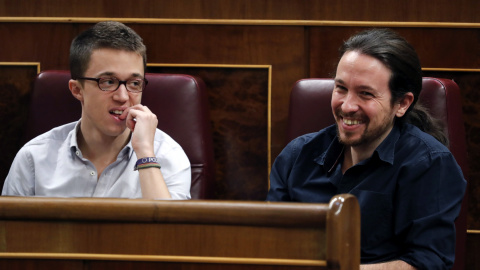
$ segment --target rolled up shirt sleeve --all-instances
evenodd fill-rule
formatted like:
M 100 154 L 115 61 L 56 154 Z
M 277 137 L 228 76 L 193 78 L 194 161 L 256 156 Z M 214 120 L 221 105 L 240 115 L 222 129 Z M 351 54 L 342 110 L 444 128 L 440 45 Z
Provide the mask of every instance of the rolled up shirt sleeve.
M 396 207 L 395 222 L 395 234 L 399 241 L 403 241 L 405 252 L 398 258 L 420 269 L 450 269 L 453 265 L 455 257 L 455 226 L 453 222 L 459 215 L 461 204 L 466 188 L 466 182 L 460 169 L 451 153 L 447 152 L 434 153 L 430 156 L 418 156 L 427 160 L 412 160 L 410 164 L 406 164 L 408 170 L 404 170 L 408 175 L 400 176 L 401 179 L 406 179 L 406 181 L 400 181 L 395 200 Z

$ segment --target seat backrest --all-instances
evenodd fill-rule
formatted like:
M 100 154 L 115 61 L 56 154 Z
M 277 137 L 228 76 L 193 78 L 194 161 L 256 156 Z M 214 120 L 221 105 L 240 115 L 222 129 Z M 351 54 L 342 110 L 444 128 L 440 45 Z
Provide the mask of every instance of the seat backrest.
M 212 197 L 215 172 L 214 167 L 214 157 L 207 96 L 204 82 L 200 79 L 189 75 L 173 74 L 157 74 L 149 73 L 145 75 L 149 82 L 143 94 L 142 104 L 147 106 L 158 117 L 158 128 L 164 131 L 180 144 L 186 153 L 191 163 L 192 177 L 191 193 L 192 199 L 208 199 Z M 29 116 L 24 137 L 26 141 L 57 126 L 78 120 L 81 116 L 81 106 L 79 101 L 73 97 L 68 88 L 68 82 L 70 78 L 70 71 L 44 71 L 37 76 L 34 83 L 30 106 Z
M 321 79 L 311 78 L 297 81 L 293 87 L 290 98 L 290 102 L 289 115 L 287 127 L 287 142 L 301 135 L 319 130 L 335 123 L 331 107 L 331 98 L 334 85 L 333 79 Z M 458 163 L 462 169 L 464 176 L 468 177 L 468 169 L 465 133 L 462 116 L 462 107 L 459 87 L 456 83 L 448 79 L 432 78 L 425 77 L 423 80 L 422 90 L 418 100 L 430 111 L 432 116 L 442 121 L 449 140 L 449 148 Z M 457 238 L 456 247 L 456 261 L 453 269 L 464 269 L 465 262 L 467 219 L 467 194 L 463 200 L 460 214 L 456 221 L 456 234 Z

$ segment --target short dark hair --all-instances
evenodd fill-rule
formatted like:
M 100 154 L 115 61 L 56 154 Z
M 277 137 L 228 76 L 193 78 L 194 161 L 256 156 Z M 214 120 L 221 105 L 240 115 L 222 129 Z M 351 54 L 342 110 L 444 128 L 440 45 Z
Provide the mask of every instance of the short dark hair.
M 146 48 L 141 37 L 133 30 L 122 23 L 111 21 L 104 21 L 96 24 L 91 28 L 81 33 L 72 41 L 70 49 L 70 70 L 72 78 L 75 79 L 84 76 L 89 64 L 92 52 L 97 49 L 108 48 L 135 52 L 142 56 L 145 70 L 146 66 Z
M 431 117 L 427 110 L 421 104 L 417 103 L 422 87 L 422 71 L 419 58 L 413 46 L 405 39 L 395 32 L 389 29 L 370 29 L 361 32 L 349 38 L 339 49 L 340 55 L 340 59 L 346 52 L 355 51 L 372 57 L 383 63 L 391 72 L 391 76 L 389 82 L 389 86 L 392 96 L 392 105 L 410 92 L 414 95 L 414 100 L 403 117 L 395 119 L 395 122 L 401 124 L 406 123 L 410 123 L 415 125 L 425 132 L 430 134 L 447 146 L 448 140 L 445 135 L 443 128 L 440 122 Z

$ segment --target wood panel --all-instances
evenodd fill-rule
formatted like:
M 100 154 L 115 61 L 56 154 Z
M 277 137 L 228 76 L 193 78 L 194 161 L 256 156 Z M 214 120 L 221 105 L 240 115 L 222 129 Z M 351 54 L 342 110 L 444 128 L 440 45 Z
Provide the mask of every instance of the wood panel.
M 28 116 L 28 107 L 32 89 L 33 81 L 39 69 L 38 63 L 0 63 L 0 122 L 3 123 L 3 128 L 0 129 L 0 147 L 2 154 L 0 157 L 0 181 L 3 187 L 3 180 L 7 176 L 11 163 L 17 152 L 23 144 L 21 135 L 24 131 L 24 127 Z
M 473 231 L 469 231 L 467 235 L 467 247 L 466 266 L 465 270 L 475 270 L 480 269 L 480 257 L 477 252 L 478 251 L 480 250 L 480 232 L 479 230 L 475 230 Z
M 41 265 L 41 260 L 80 260 L 94 266 L 99 261 L 104 261 L 103 265 L 121 264 L 116 262 L 154 262 L 160 266 L 164 263 L 181 265 L 181 269 L 197 269 L 197 265 L 217 264 L 225 266 L 265 266 L 269 269 L 284 266 L 317 267 L 321 269 L 357 269 L 360 262 L 360 210 L 356 198 L 349 194 L 335 196 L 328 204 L 209 201 L 164 201 L 113 199 L 79 199 L 0 197 L 0 265 L 21 264 L 17 259 L 23 259 L 27 265 L 34 259 Z
M 222 199 L 264 200 L 268 191 L 269 155 L 269 131 L 270 127 L 269 118 L 270 103 L 269 99 L 270 93 L 269 81 L 270 77 L 270 66 L 233 66 L 227 67 L 217 66 L 184 66 L 180 65 L 170 66 L 152 65 L 147 68 L 148 72 L 161 73 L 174 73 L 187 74 L 199 77 L 205 82 L 208 94 L 214 146 L 216 174 L 215 180 L 216 184 L 215 198 Z
M 259 65 L 272 65 L 271 128 L 272 136 L 271 141 L 272 157 L 276 157 L 284 145 L 284 136 L 288 111 L 288 104 L 290 87 L 297 80 L 307 75 L 303 69 L 306 65 L 305 48 L 305 29 L 300 26 L 243 26 L 219 25 L 215 26 L 205 25 L 131 25 L 144 38 L 148 48 L 149 62 L 154 63 L 220 64 Z
M 90 260 L 64 260 L 30 259 L 5 259 L 0 261 L 0 269 L 17 270 L 97 270 L 113 269 L 124 270 L 140 270 L 163 269 L 188 270 L 240 270 L 249 269 L 254 270 L 258 269 L 265 270 L 318 270 L 318 266 L 299 266 L 277 265 L 273 266 L 249 264 L 248 266 L 240 264 L 204 263 L 200 264 L 196 263 L 176 263 L 162 262 L 160 266 L 158 262 L 132 261 L 128 261 Z
M 79 261 L 71 260 L 50 260 L 46 259 L 42 260 L 35 260 L 13 259 L 7 259 L 3 260 L 0 260 L 0 269 L 19 270 L 49 270 L 53 269 L 58 270 L 86 270 L 89 268 L 84 268 L 83 262 Z
M 46 0 L 35 2 L 21 2 L 13 0 L 0 0 L 0 16 L 68 17 L 155 18 L 239 19 L 274 20 L 327 20 L 350 21 L 406 21 L 429 22 L 480 22 L 478 14 L 480 7 L 480 2 L 473 0 L 438 0 L 434 2 L 422 0 L 406 0 L 402 1 L 390 0 L 380 2 L 374 1 L 336 0 L 305 0 L 301 1 L 289 0 L 178 0 L 174 1 L 166 0 L 144 0 L 139 2 L 127 0 L 72 0 L 67 2 L 60 0 Z
M 428 28 L 411 28 L 400 27 L 392 29 L 408 40 L 416 50 L 419 56 L 423 68 L 452 68 L 475 69 L 480 67 L 480 29 L 450 29 Z M 339 57 L 338 50 L 343 41 L 352 35 L 363 30 L 367 29 L 367 27 L 310 27 L 309 44 L 310 51 L 309 56 L 310 77 L 331 77 L 334 73 Z

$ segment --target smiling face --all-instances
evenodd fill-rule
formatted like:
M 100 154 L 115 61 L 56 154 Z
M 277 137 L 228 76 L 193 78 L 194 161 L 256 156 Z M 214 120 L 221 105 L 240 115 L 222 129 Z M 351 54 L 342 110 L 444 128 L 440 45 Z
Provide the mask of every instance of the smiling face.
M 83 135 L 99 137 L 115 137 L 128 134 L 130 132 L 126 128 L 125 120 L 119 119 L 119 115 L 127 108 L 140 103 L 141 99 L 141 93 L 131 93 L 126 90 L 125 85 L 121 85 L 117 90 L 112 92 L 100 90 L 96 81 L 84 80 L 71 80 L 69 84 L 72 94 L 82 103 L 82 116 L 81 127 Z M 144 71 L 143 58 L 138 53 L 121 50 L 111 49 L 97 49 L 92 52 L 89 65 L 83 77 L 89 77 L 96 78 L 108 76 L 117 78 L 120 80 L 126 80 L 134 78 L 143 78 Z
M 396 102 L 392 105 L 391 101 L 392 97 L 389 87 L 389 83 L 391 72 L 385 65 L 378 60 L 370 56 L 354 51 L 349 51 L 343 55 L 338 65 L 335 80 L 335 86 L 332 97 L 331 103 L 332 109 L 336 122 L 338 135 L 340 142 L 348 146 L 361 147 L 371 150 L 376 148 L 387 136 L 393 127 L 395 116 L 402 117 L 409 104 L 405 108 L 403 102 Z

